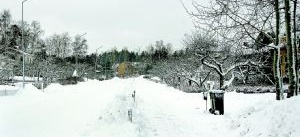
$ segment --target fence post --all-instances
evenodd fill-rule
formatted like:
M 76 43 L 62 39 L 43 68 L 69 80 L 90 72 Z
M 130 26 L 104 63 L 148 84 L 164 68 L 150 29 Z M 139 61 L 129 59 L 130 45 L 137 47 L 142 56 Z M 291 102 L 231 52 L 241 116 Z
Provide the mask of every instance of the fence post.
M 134 91 L 132 95 L 132 97 L 135 103 L 135 95 L 136 91 Z
M 129 109 L 128 112 L 128 117 L 130 122 L 134 121 L 132 119 L 132 109 Z
M 44 83 L 43 81 L 41 85 L 42 86 L 42 90 L 44 93 Z

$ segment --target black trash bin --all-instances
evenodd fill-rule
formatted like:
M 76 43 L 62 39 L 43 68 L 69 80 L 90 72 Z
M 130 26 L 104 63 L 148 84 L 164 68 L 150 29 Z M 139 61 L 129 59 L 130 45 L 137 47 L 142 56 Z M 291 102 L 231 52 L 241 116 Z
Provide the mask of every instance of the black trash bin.
M 210 90 L 209 95 L 210 95 L 211 103 L 211 107 L 209 111 L 214 114 L 218 114 L 223 115 L 224 113 L 224 92 L 225 94 L 224 90 Z

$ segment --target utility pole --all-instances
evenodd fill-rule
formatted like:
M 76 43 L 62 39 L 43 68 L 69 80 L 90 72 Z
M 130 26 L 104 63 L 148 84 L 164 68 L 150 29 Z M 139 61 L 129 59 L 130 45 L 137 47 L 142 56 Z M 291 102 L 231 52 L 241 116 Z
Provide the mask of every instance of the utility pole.
M 104 80 L 108 79 L 107 78 L 107 55 L 109 54 L 105 54 L 105 68 L 104 66 L 105 72 L 105 76 Z

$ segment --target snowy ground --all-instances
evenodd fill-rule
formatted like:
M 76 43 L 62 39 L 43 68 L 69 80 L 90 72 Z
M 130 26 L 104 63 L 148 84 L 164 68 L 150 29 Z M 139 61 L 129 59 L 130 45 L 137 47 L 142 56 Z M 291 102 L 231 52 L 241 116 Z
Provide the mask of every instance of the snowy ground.
M 201 94 L 184 93 L 180 91 L 162 84 L 157 83 L 140 78 L 123 79 L 113 78 L 115 79 L 104 81 L 94 81 L 92 80 L 75 85 L 63 86 L 57 84 L 53 84 L 47 87 L 44 93 L 30 85 L 26 85 L 26 89 L 17 93 L 13 96 L 0 96 L 0 137 L 200 137 L 215 137 L 219 136 L 226 137 L 238 137 L 240 136 L 253 137 L 259 136 L 264 137 L 300 137 L 300 110 L 298 105 L 300 104 L 300 98 L 297 97 L 279 102 L 274 100 L 275 94 L 247 94 L 225 93 L 225 115 L 211 115 L 205 111 L 205 102 Z M 132 122 L 129 122 L 128 111 L 132 109 Z M 131 97 L 134 91 L 136 91 L 135 100 Z
M 12 86 L 13 85 L 0 85 L 0 97 L 3 96 L 8 96 L 15 95 L 22 86 L 22 83 L 16 83 Z

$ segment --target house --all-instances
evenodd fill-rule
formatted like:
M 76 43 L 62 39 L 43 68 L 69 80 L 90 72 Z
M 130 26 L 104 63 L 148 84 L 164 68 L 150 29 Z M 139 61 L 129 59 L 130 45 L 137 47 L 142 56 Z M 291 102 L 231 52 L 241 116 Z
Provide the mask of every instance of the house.
M 282 76 L 286 76 L 287 74 L 287 69 L 288 65 L 287 67 L 288 62 L 287 57 L 287 51 L 286 42 L 287 44 L 286 40 L 286 36 L 283 36 L 282 38 L 281 36 L 280 43 L 284 45 L 281 49 L 280 51 L 281 55 L 281 74 Z M 300 32 L 298 33 L 297 34 L 297 40 L 296 44 L 298 48 L 298 61 L 300 58 L 300 46 L 299 48 L 300 40 Z M 300 66 L 300 63 L 297 64 L 298 70 Z
M 120 63 L 117 67 L 117 75 L 118 77 L 122 77 L 122 78 L 124 77 L 131 76 L 136 73 L 136 70 L 132 63 L 128 62 L 124 62 Z
M 25 58 L 25 63 L 28 64 L 32 64 L 34 59 L 34 55 L 26 53 L 24 53 L 25 55 L 24 54 Z M 18 54 L 17 59 L 18 61 L 22 62 L 23 54 Z

